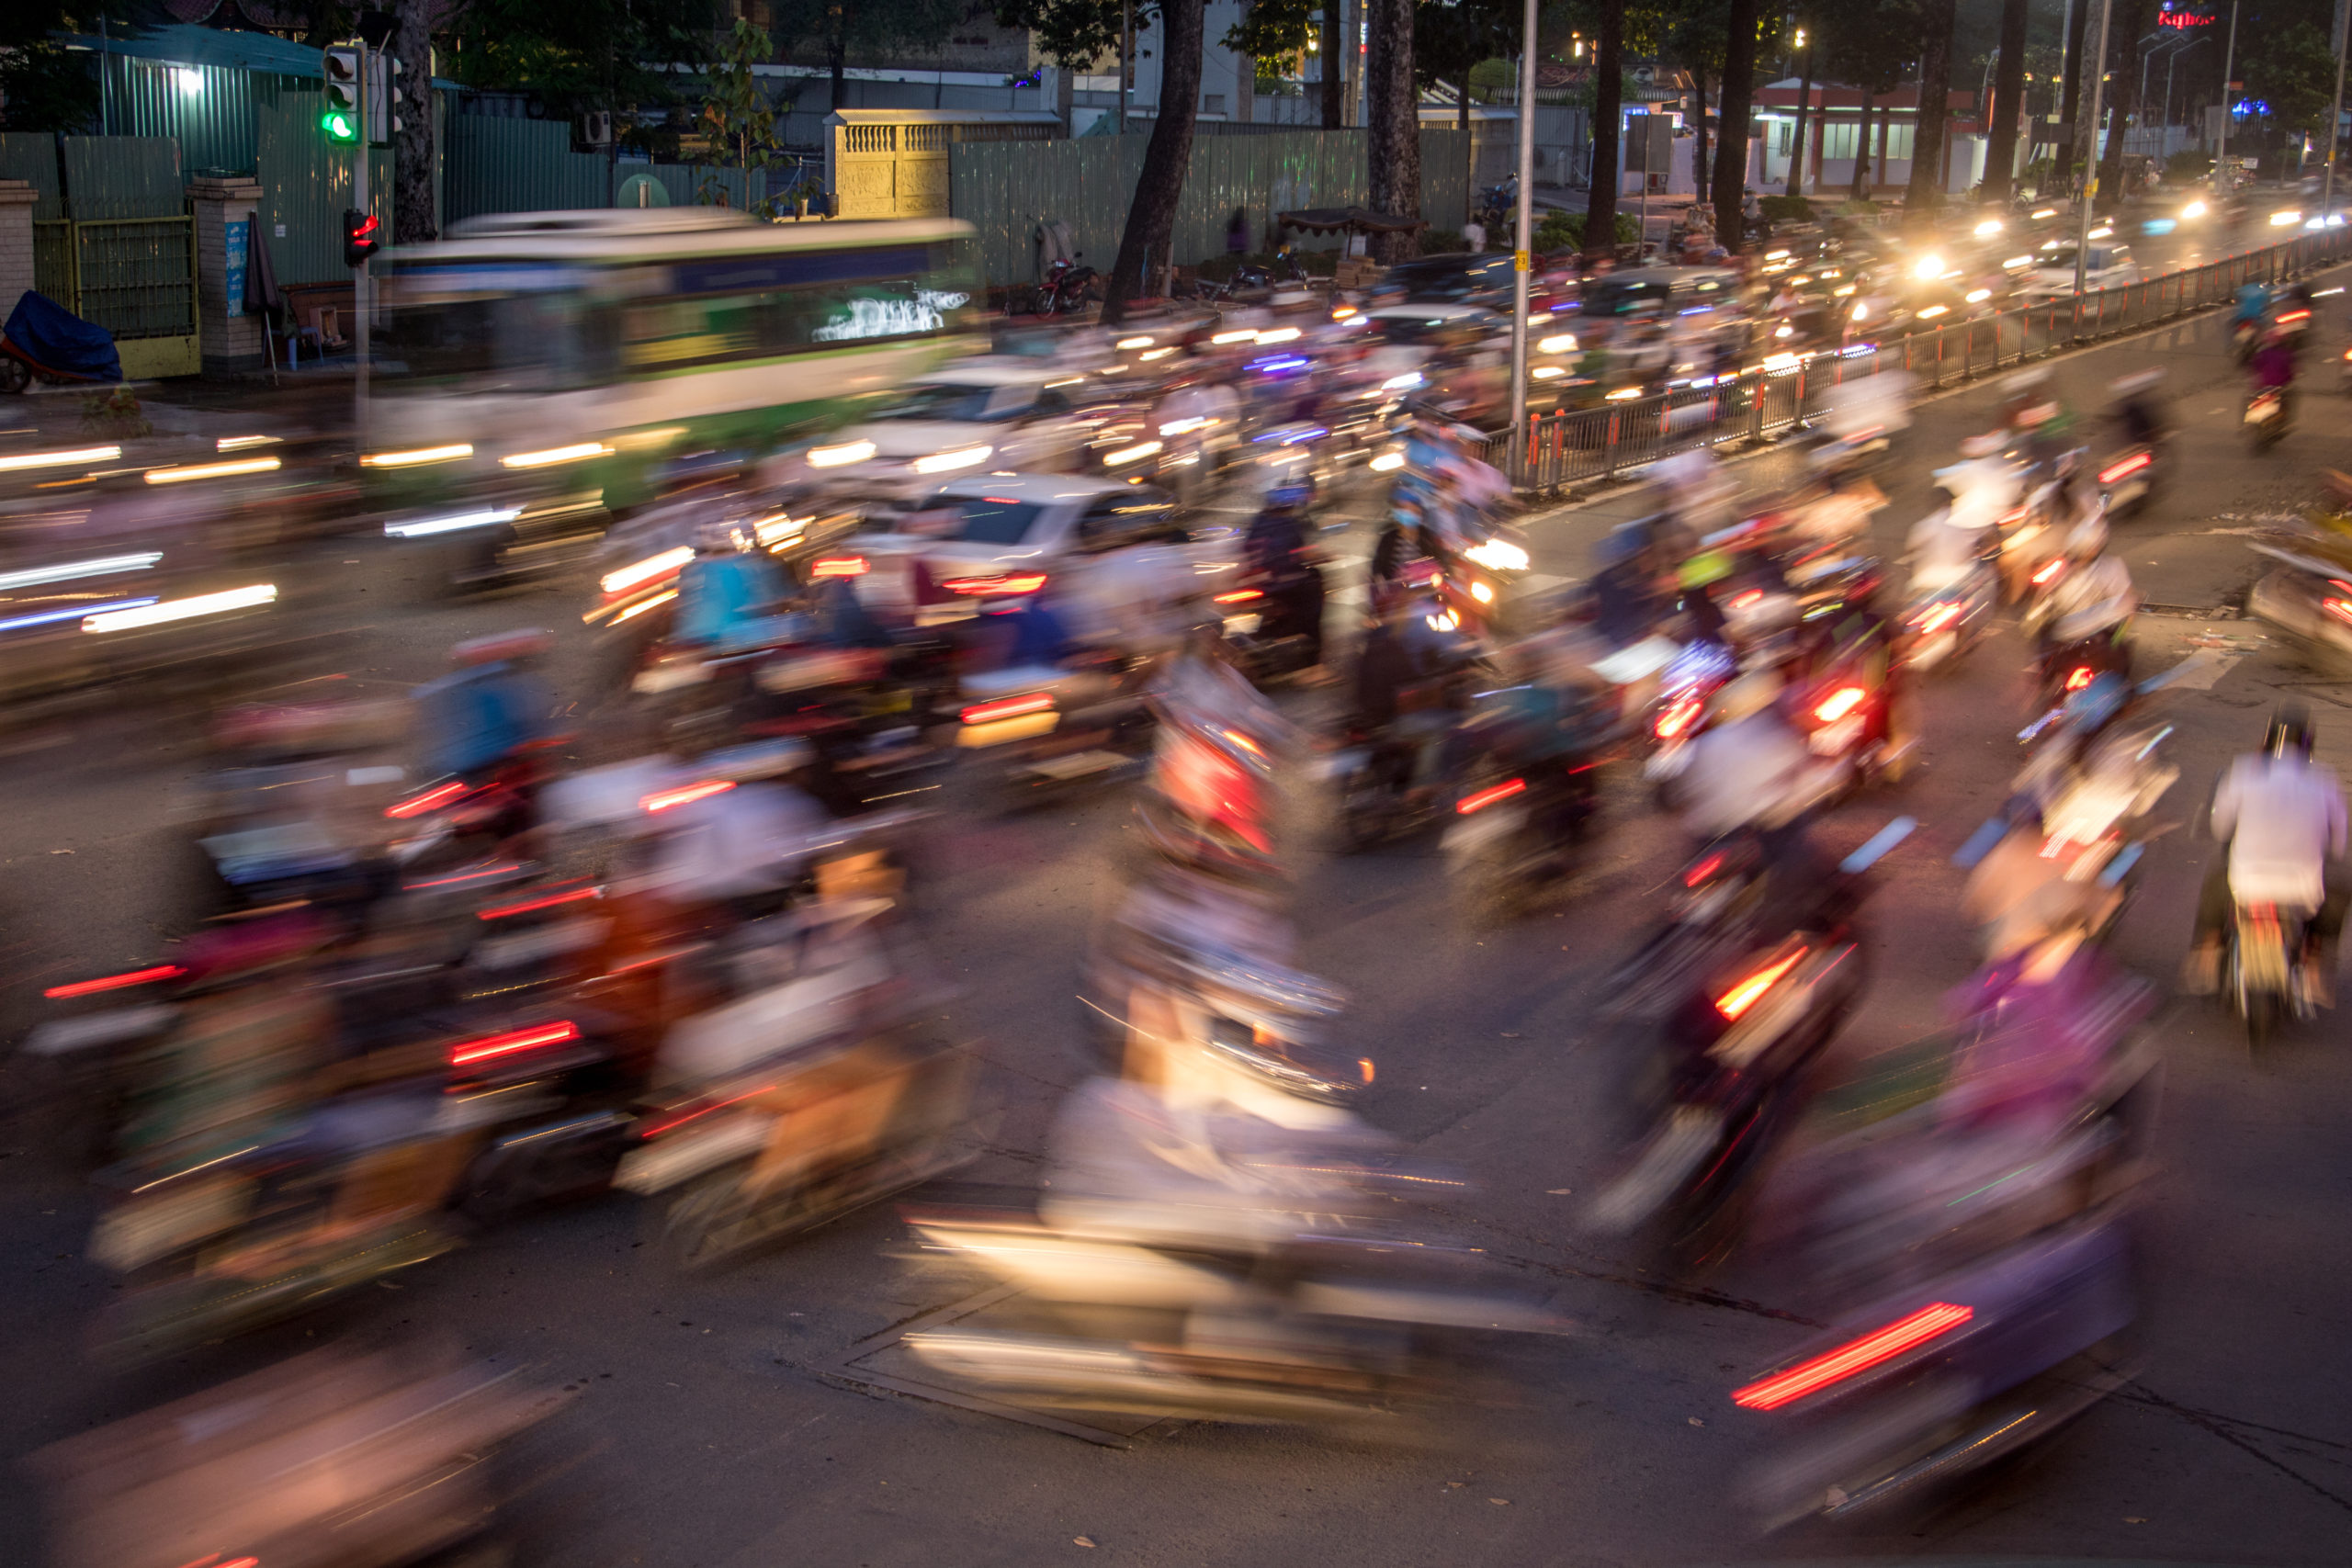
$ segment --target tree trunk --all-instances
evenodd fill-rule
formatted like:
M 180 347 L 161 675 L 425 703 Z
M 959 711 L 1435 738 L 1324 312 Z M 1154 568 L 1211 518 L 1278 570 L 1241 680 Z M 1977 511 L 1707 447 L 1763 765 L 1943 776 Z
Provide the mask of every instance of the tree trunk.
M 2068 142 L 2054 149 L 2052 187 L 2063 192 L 2086 144 L 2085 132 L 2079 122 L 2084 101 L 2082 56 L 2086 47 L 2086 33 L 2089 9 L 2098 0 L 2071 0 L 2059 118 L 2063 126 L 2075 128 Z M 2045 198 L 2053 192 L 2044 190 Z
M 1921 51 L 1921 78 L 1909 180 L 1905 194 L 1905 225 L 1924 226 L 1944 197 L 1943 152 L 1946 135 L 1951 72 L 1951 48 L 1957 0 L 1928 0 L 1918 14 L 1926 30 Z
M 1344 0 L 1322 0 L 1320 48 L 1323 82 L 1320 108 L 1321 126 L 1327 130 L 1342 129 L 1344 121 L 1346 67 L 1351 56 L 1344 42 Z
M 1810 102 L 1814 90 L 1815 43 L 1808 38 L 1802 73 L 1800 98 L 1794 128 L 1792 162 L 1785 193 L 1792 198 L 1804 195 L 1805 164 L 1810 152 L 1808 143 Z
M 403 73 L 393 80 L 405 100 L 392 109 L 402 124 L 394 141 L 393 242 L 397 246 L 426 243 L 437 239 L 437 207 L 434 175 L 435 160 L 433 94 L 431 85 L 433 60 L 429 28 L 430 0 L 397 0 L 394 32 L 389 51 L 403 64 Z
M 1736 254 L 1742 243 L 1742 210 L 1749 150 L 1758 31 L 1758 0 L 1729 0 L 1724 66 L 1719 91 L 1719 130 L 1712 186 L 1718 243 Z
M 1199 101 L 1203 60 L 1204 0 L 1164 0 L 1161 9 L 1161 77 L 1156 115 L 1115 263 L 1107 280 L 1101 321 L 1107 325 L 1121 321 L 1127 301 L 1135 298 L 1147 263 L 1163 255 L 1171 240 L 1173 221 L 1186 175 Z
M 2003 0 L 1995 81 L 1993 118 L 1989 124 L 1986 172 L 1979 193 L 1985 202 L 2006 202 L 2010 197 L 2017 158 L 2017 139 L 2023 108 L 2024 69 L 2030 0 Z
M 1595 99 L 1590 129 L 1592 157 L 1583 246 L 1587 257 L 1615 254 L 1615 222 L 1622 175 L 1621 137 L 1624 0 L 1600 0 L 1593 59 Z
M 1366 77 L 1368 178 L 1370 205 L 1376 213 L 1408 220 L 1419 219 L 1421 197 L 1419 135 L 1413 53 L 1414 0 L 1364 0 L 1368 28 Z M 1376 236 L 1382 260 L 1394 263 L 1419 254 L 1419 239 L 1409 232 Z
M 1692 119 L 1694 137 L 1692 165 L 1694 177 L 1693 206 L 1704 205 L 1708 198 L 1709 179 L 1708 156 L 1710 142 L 1707 127 L 1707 98 L 1704 66 L 1693 66 L 1692 75 L 1696 92 L 1696 111 Z
M 1870 124 L 1872 96 L 1866 88 L 1860 95 L 1858 133 L 1849 192 L 1850 198 L 1857 202 L 1870 200 L 1871 173 Z
M 2150 0 L 2123 0 L 2110 23 L 2110 37 L 2120 32 L 2122 55 L 2114 71 L 2112 91 L 2109 96 L 2111 117 L 2098 167 L 2098 203 L 2103 208 L 2111 208 L 2120 197 L 2120 164 L 2127 118 L 2138 111 L 2143 36 L 2150 29 Z
M 829 39 L 829 62 L 831 80 L 831 108 L 832 112 L 839 112 L 845 107 L 845 40 L 842 32 L 836 29 Z

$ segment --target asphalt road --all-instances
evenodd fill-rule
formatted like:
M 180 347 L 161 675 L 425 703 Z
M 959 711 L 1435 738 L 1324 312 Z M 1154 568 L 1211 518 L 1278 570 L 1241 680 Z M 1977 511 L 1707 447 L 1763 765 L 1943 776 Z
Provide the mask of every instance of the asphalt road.
M 1462 923 L 1428 848 L 1344 858 L 1329 852 L 1311 786 L 1291 812 L 1304 961 L 1351 991 L 1351 1041 L 1379 1064 L 1367 1116 L 1481 1180 L 1455 1213 L 1469 1232 L 1542 1285 L 1580 1332 L 1533 1348 L 1518 1369 L 1521 1404 L 1389 1433 L 1329 1434 L 1211 1423 L 1156 1425 L 1121 1449 L 857 1383 L 864 1342 L 977 1288 L 910 1269 L 892 1214 L 876 1210 L 729 1273 L 689 1280 L 662 1269 L 628 1200 L 582 1206 L 494 1234 L 317 1322 L 122 1377 L 95 1371 L 80 1347 L 107 1280 L 79 1258 L 93 1209 L 30 1065 L 0 1064 L 0 1255 L 13 1263 L 0 1337 L 14 1351 L 0 1449 L 7 1456 L 214 1382 L 315 1336 L 433 1327 L 577 1392 L 532 1450 L 534 1487 L 511 1516 L 518 1562 L 580 1568 L 1020 1563 L 1100 1558 L 1146 1563 L 1646 1564 L 1835 1556 L 2109 1558 L 2203 1563 L 2337 1563 L 2352 1533 L 2352 1351 L 2342 1334 L 2352 1077 L 2333 1018 L 2253 1063 L 2224 1016 L 2198 1003 L 2170 1005 L 2156 1024 L 2166 1076 L 2147 1228 L 2146 1371 L 2053 1448 L 1900 1533 L 1753 1535 L 1733 1494 L 1758 1436 L 1726 1394 L 1809 1332 L 1740 1272 L 1696 1282 L 1657 1278 L 1579 1234 L 1575 1218 L 1611 1147 L 1607 1107 L 1621 1064 L 1589 1022 L 1596 979 L 1628 946 L 1678 860 L 1677 835 L 1621 780 L 1595 886 L 1557 910 L 1498 931 Z M 2301 428 L 2267 457 L 2245 453 L 2218 324 L 2209 318 L 2063 361 L 2058 384 L 2080 409 L 2127 369 L 2166 367 L 2182 427 L 2165 493 L 2118 541 L 2150 601 L 2179 610 L 2143 627 L 2151 668 L 2207 649 L 2209 682 L 2169 695 L 2182 779 L 2166 806 L 2186 821 L 2230 753 L 2256 743 L 2269 705 L 2290 692 L 2318 710 L 2324 755 L 2352 763 L 2352 682 L 2245 623 L 2221 617 L 2254 575 L 2239 528 L 2299 503 L 2352 431 L 2352 409 L 2329 393 L 2304 400 Z M 1113 795 L 1022 818 L 941 824 L 927 939 L 959 994 L 943 1010 L 984 1058 L 1001 1119 L 974 1186 L 1028 1187 L 1053 1104 L 1081 1075 L 1072 971 L 1119 858 L 1125 801 Z M 44 978 L 136 961 L 153 951 L 164 800 L 201 756 L 187 717 L 123 708 L 85 729 L 22 736 L 6 757 L 0 940 L 17 984 L 4 1004 L 13 1039 Z M 1928 767 L 1898 795 L 1860 800 L 1825 829 L 1836 844 L 1857 842 L 1899 809 L 1920 818 L 1869 911 L 1875 980 L 1838 1052 L 1857 1061 L 1933 1030 L 1940 994 L 1972 968 L 1950 855 L 2003 794 L 2015 767 L 2024 649 L 2005 635 L 1928 694 Z M 394 690 L 435 674 L 450 641 L 518 622 L 576 629 L 579 586 L 450 606 L 424 601 L 413 566 L 370 541 L 301 564 L 351 637 L 344 688 Z M 2186 830 L 2165 838 L 2117 944 L 2122 960 L 2167 981 L 2210 846 Z M 1984 385 L 1927 402 L 1886 484 L 1888 548 L 1924 507 L 1925 472 L 1986 422 L 1996 393 Z M 1600 532 L 1634 503 L 1623 496 L 1535 521 L 1536 570 L 1575 576 Z M 15 1468 L 0 1473 L 0 1548 L 37 1561 L 36 1492 Z M 1787 456 L 1765 453 L 1736 470 L 1758 487 L 1785 476 Z

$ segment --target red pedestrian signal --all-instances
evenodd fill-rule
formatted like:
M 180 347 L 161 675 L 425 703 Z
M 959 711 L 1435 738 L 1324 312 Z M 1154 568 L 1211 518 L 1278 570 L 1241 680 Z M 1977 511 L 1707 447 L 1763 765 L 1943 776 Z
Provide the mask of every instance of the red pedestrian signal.
M 345 237 L 345 256 L 347 266 L 364 267 L 378 248 L 379 241 L 379 220 L 374 214 L 357 209 L 345 209 L 343 216 Z

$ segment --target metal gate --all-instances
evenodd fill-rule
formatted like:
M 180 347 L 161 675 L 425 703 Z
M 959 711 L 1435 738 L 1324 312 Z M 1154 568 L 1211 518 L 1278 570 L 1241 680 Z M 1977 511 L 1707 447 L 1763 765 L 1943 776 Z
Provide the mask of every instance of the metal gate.
M 197 306 L 194 218 L 177 217 L 51 221 L 35 224 L 36 288 L 80 317 L 107 330 L 113 336 L 127 380 L 196 374 L 201 367 Z
M 107 330 L 114 337 L 126 379 L 198 374 L 201 368 L 194 218 L 185 210 L 177 145 L 166 138 L 62 138 L 62 216 L 35 221 L 35 288 L 78 316 Z

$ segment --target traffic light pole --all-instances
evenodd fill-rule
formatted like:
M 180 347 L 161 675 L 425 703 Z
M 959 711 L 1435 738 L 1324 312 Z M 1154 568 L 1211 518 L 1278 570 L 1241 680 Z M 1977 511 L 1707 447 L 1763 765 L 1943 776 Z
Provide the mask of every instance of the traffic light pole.
M 364 259 L 354 271 L 356 325 L 355 376 L 355 430 L 360 451 L 365 452 L 368 424 L 372 283 L 369 268 Z M 361 212 L 372 212 L 369 187 L 371 129 L 368 119 L 368 57 L 372 51 L 363 39 L 358 44 L 359 62 L 356 118 L 359 132 L 354 145 L 352 206 Z

